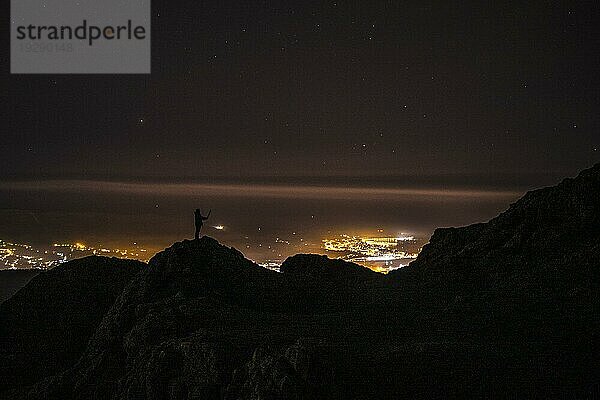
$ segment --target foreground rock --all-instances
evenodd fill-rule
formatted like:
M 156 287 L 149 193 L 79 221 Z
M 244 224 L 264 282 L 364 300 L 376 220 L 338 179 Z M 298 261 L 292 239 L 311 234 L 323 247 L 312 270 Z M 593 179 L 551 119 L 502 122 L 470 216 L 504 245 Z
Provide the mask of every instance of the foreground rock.
M 145 264 L 139 262 L 100 257 L 89 257 L 66 263 L 49 271 L 40 273 L 11 298 L 0 305 L 0 390 L 34 383 L 44 377 L 52 375 L 74 364 L 81 355 L 89 339 L 97 328 L 102 318 L 124 287 Z
M 40 270 L 34 269 L 18 269 L 16 270 L 0 270 L 0 303 L 1 303 L 13 296 L 16 292 L 27 284 L 32 278 L 40 273 Z
M 320 313 L 340 313 L 343 303 L 326 299 L 332 294 L 318 281 L 302 285 L 298 279 L 267 270 L 247 260 L 238 251 L 221 245 L 211 238 L 205 237 L 199 240 L 177 243 L 154 257 L 147 268 L 140 272 L 122 292 L 106 315 L 90 341 L 84 354 L 72 369 L 39 384 L 31 390 L 30 396 L 46 398 L 129 398 L 133 399 L 198 398 L 290 398 L 307 395 L 320 399 L 331 390 L 331 379 L 321 378 L 328 363 L 319 341 L 309 337 L 323 330 Z M 325 376 L 334 376 L 329 368 Z M 307 297 L 306 290 L 313 294 Z
M 378 274 L 369 269 L 356 264 L 347 262 L 340 260 L 329 260 L 326 256 L 310 254 L 300 254 L 288 258 L 281 266 L 280 271 L 288 275 L 292 275 L 334 283 L 354 283 L 380 277 Z

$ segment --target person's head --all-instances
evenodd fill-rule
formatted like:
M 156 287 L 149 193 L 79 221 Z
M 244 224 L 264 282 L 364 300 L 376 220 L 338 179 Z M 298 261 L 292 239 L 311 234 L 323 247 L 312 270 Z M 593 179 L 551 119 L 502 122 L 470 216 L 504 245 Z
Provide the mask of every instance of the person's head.
M 200 209 L 197 208 L 195 211 L 195 213 L 199 213 L 198 214 L 200 213 Z

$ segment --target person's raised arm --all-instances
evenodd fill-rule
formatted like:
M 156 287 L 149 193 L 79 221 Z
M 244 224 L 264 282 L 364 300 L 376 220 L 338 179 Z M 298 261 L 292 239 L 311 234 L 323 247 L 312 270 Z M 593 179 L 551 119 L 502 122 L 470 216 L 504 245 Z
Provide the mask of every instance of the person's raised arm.
M 210 216 L 212 210 L 209 210 L 209 212 L 204 218 L 203 216 L 203 220 L 207 220 Z

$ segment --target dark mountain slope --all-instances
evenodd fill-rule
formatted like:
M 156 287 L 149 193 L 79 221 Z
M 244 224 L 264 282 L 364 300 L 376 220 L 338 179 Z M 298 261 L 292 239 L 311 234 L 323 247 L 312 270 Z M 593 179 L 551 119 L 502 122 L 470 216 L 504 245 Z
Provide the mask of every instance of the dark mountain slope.
M 446 279 L 452 274 L 471 274 L 474 268 L 481 270 L 487 275 L 498 274 L 503 277 L 528 272 L 536 268 L 545 268 L 551 271 L 553 266 L 559 265 L 578 264 L 578 269 L 572 268 L 571 272 L 577 273 L 579 268 L 585 268 L 587 273 L 590 265 L 597 263 L 600 258 L 598 247 L 600 236 L 600 163 L 592 168 L 584 171 L 575 178 L 566 179 L 558 185 L 529 192 L 499 216 L 486 223 L 460 228 L 444 228 L 436 230 L 429 243 L 409 268 L 392 272 L 391 276 L 403 274 L 410 270 L 418 270 L 421 276 L 431 280 L 436 276 Z
M 222 398 L 256 398 L 257 393 L 266 398 L 285 398 L 292 393 L 304 394 L 312 398 L 330 398 L 332 389 L 328 364 L 331 350 L 323 341 L 338 336 L 346 337 L 352 307 L 347 307 L 348 293 L 341 290 L 333 293 L 329 284 L 316 281 L 307 281 L 305 277 L 282 274 L 267 270 L 247 260 L 237 250 L 228 248 L 207 237 L 197 240 L 177 243 L 154 257 L 149 264 L 123 291 L 107 314 L 91 340 L 83 357 L 71 371 L 37 386 L 33 392 L 42 397 L 109 398 Z M 343 321 L 333 334 L 331 322 Z M 338 262 L 324 259 L 323 263 L 334 263 L 339 268 Z
M 487 223 L 460 228 L 437 229 L 417 259 L 406 268 L 392 272 L 387 278 L 399 285 L 410 285 L 413 291 L 423 292 L 422 301 L 429 299 L 458 307 L 457 313 L 466 313 L 465 307 L 475 307 L 474 312 L 483 318 L 482 323 L 488 323 L 490 318 L 502 322 L 504 317 L 517 321 L 520 315 L 532 322 L 538 319 L 543 320 L 541 326 L 530 326 L 541 329 L 548 318 L 558 318 L 567 325 L 580 324 L 582 329 L 591 329 L 597 323 L 598 287 L 600 272 L 600 164 L 572 179 L 566 179 L 557 186 L 529 192 L 506 211 Z
M 88 257 L 66 263 L 46 272 L 41 272 L 11 298 L 0 305 L 0 390 L 13 386 L 33 383 L 46 376 L 52 375 L 72 365 L 80 356 L 105 313 L 128 282 L 145 264 L 139 262 L 101 257 Z
M 417 259 L 408 267 L 389 274 L 388 280 L 411 299 L 412 309 L 417 310 L 417 322 L 427 332 L 442 330 L 437 336 L 456 340 L 462 337 L 474 342 L 487 343 L 502 343 L 506 379 L 536 382 L 537 390 L 554 397 L 567 387 L 587 387 L 587 396 L 599 380 L 598 370 L 600 316 L 600 164 L 571 179 L 566 179 L 557 186 L 529 192 L 506 211 L 488 222 L 461 228 L 437 229 Z M 526 391 L 524 382 L 519 392 Z M 392 300 L 401 303 L 407 298 Z
M 359 282 L 381 277 L 380 275 L 365 267 L 352 263 L 346 262 L 342 260 L 329 260 L 326 256 L 313 254 L 300 254 L 287 258 L 279 270 L 287 275 L 303 276 L 303 277 L 326 281 L 334 283 L 346 283 Z
M 12 296 L 20 289 L 28 283 L 32 278 L 40 273 L 40 271 L 36 269 L 24 269 L 22 270 L 18 269 L 16 270 L 0 270 L 0 303 L 1 303 Z

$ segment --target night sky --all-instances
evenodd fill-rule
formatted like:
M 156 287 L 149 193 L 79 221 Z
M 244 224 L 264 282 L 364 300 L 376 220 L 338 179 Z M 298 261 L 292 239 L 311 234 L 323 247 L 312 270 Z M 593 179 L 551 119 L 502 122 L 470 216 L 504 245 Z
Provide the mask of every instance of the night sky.
M 176 1 L 152 0 L 152 75 L 9 75 L 9 24 L 2 24 L 4 55 L 1 59 L 2 135 L 0 142 L 0 239 L 29 243 L 82 242 L 93 245 L 131 246 L 134 242 L 156 251 L 193 234 L 192 209 L 214 210 L 205 233 L 238 248 L 255 260 L 278 259 L 302 251 L 320 251 L 322 239 L 340 234 L 382 235 L 415 234 L 425 243 L 436 227 L 464 225 L 491 219 L 528 190 L 552 184 L 600 161 L 600 45 L 599 2 L 478 4 L 383 1 Z M 7 0 L 0 11 L 9 16 Z
M 0 169 L 6 179 L 50 177 L 96 179 L 248 177 L 263 176 L 392 176 L 475 175 L 491 177 L 542 174 L 558 177 L 571 174 L 596 162 L 599 158 L 600 49 L 598 2 L 550 2 L 543 5 L 510 3 L 489 5 L 456 2 L 407 4 L 396 1 L 267 1 L 255 2 L 190 0 L 173 2 L 153 0 L 152 25 L 152 75 L 108 75 L 9 75 L 8 52 L 2 59 L 2 131 Z M 3 46 L 8 49 L 8 26 L 3 24 Z M 2 2 L 3 13 L 8 16 L 8 2 Z

